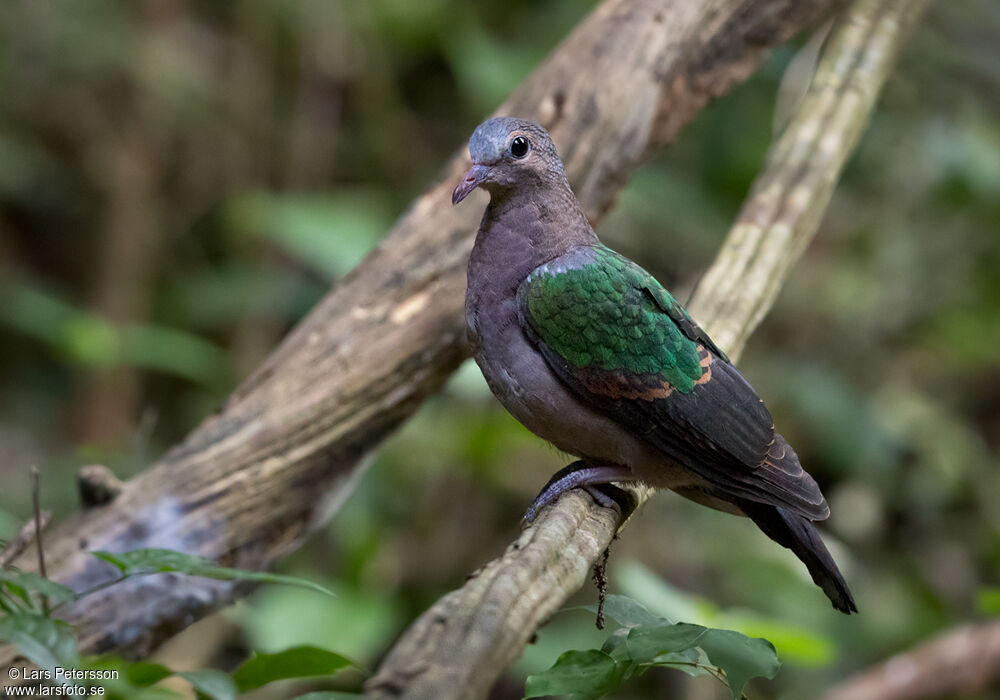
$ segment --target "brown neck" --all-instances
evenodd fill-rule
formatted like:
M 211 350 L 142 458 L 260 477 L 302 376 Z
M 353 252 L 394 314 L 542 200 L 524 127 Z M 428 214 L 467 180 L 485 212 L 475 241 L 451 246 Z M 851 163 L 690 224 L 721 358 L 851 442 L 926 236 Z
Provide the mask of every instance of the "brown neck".
M 469 276 L 470 289 L 493 296 L 511 295 L 532 270 L 579 245 L 598 245 L 599 241 L 567 183 L 551 181 L 534 187 L 522 187 L 491 192 L 491 200 L 484 214 L 470 259 Z
M 538 265 L 561 254 L 573 246 L 598 243 L 596 235 L 565 178 L 553 178 L 530 187 L 520 187 L 493 191 L 480 228 L 479 236 L 489 235 L 494 227 L 498 228 L 509 243 L 518 242 L 531 248 L 536 255 L 549 256 L 544 260 L 539 260 Z

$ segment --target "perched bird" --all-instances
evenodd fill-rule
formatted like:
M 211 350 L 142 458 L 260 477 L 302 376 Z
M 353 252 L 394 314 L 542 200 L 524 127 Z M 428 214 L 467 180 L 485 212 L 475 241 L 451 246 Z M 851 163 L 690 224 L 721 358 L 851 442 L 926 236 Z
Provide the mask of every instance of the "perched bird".
M 495 117 L 479 125 L 468 143 L 473 164 L 451 198 L 456 205 L 479 186 L 491 194 L 469 261 L 466 319 L 475 358 L 495 396 L 530 431 L 580 459 L 553 476 L 524 517 L 528 520 L 568 489 L 585 486 L 603 505 L 615 505 L 596 485 L 634 481 L 675 491 L 695 502 L 752 519 L 770 538 L 797 554 L 838 611 L 857 611 L 852 595 L 812 522 L 827 518 L 830 511 L 816 482 L 803 469 L 795 452 L 775 430 L 771 415 L 748 382 L 678 302 L 646 270 L 600 243 L 571 189 L 561 160 L 546 130 L 531 121 Z

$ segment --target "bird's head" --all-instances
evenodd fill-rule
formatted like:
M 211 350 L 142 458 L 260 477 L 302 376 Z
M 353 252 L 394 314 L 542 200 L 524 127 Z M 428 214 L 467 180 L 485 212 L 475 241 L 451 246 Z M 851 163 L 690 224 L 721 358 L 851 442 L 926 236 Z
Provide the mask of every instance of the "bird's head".
M 544 128 L 531 121 L 509 117 L 494 117 L 477 126 L 468 144 L 473 165 L 454 191 L 452 198 L 453 205 L 459 203 L 476 188 L 481 186 L 492 194 L 511 189 L 519 185 L 535 186 L 552 181 L 561 183 L 566 181 L 565 171 L 552 140 Z

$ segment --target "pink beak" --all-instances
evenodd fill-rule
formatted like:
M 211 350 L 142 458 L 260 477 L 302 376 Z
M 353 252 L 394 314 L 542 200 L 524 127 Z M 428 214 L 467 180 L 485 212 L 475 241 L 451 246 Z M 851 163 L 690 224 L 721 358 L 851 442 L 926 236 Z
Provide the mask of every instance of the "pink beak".
M 466 173 L 464 178 L 455 189 L 452 196 L 452 204 L 456 205 L 463 200 L 475 189 L 483 183 L 490 171 L 490 167 L 482 165 L 476 164 Z

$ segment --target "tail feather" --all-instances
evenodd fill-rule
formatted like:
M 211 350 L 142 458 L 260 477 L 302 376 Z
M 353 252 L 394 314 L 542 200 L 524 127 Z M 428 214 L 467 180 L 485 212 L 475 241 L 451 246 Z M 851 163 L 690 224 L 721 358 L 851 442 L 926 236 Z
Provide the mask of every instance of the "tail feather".
M 834 608 L 847 614 L 858 611 L 855 602 L 846 582 L 812 522 L 806 518 L 785 508 L 743 501 L 738 505 L 772 540 L 793 551 L 806 566 L 814 582 L 821 588 L 831 601 Z

